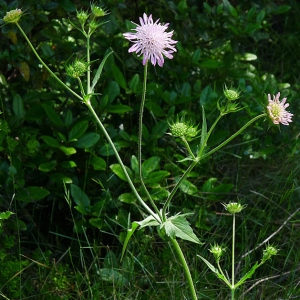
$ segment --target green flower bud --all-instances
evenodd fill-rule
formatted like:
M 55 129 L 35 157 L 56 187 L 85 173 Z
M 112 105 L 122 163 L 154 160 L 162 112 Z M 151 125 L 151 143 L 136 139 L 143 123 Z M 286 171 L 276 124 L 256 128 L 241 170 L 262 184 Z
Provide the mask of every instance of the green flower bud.
M 186 135 L 188 128 L 188 127 L 185 123 L 181 122 L 177 122 L 171 125 L 170 126 L 170 130 L 172 135 L 178 137 L 182 137 Z
M 66 67 L 66 71 L 69 76 L 73 78 L 78 78 L 82 76 L 86 73 L 88 69 L 88 65 L 87 63 L 80 60 L 76 59 L 73 63 L 67 66 Z
M 223 248 L 217 244 L 214 244 L 209 250 L 214 256 L 217 262 L 218 261 L 219 261 L 221 257 L 226 250 L 227 249 Z
M 227 204 L 222 204 L 229 213 L 234 214 L 241 212 L 246 206 L 236 202 L 231 202 Z
M 230 89 L 229 90 L 225 84 L 225 87 L 224 94 L 226 98 L 230 101 L 234 101 L 238 99 L 240 96 L 241 91 L 238 91 L 232 88 Z
M 89 14 L 85 11 L 81 10 L 82 11 L 77 11 L 77 15 L 76 16 L 77 18 L 81 24 L 82 25 L 84 25 L 88 18 L 89 18 Z
M 94 16 L 97 17 L 102 17 L 106 15 L 107 15 L 107 11 L 101 7 L 96 5 L 93 2 L 91 5 L 91 10 Z
M 15 10 L 8 11 L 4 17 L 3 16 L 3 21 L 6 23 L 17 23 L 21 17 L 23 13 L 21 9 L 13 9 Z
M 263 256 L 262 261 L 263 263 L 269 259 L 273 256 L 278 254 L 279 249 L 275 248 L 277 247 L 271 245 L 267 245 L 266 249 L 264 250 L 263 251 Z

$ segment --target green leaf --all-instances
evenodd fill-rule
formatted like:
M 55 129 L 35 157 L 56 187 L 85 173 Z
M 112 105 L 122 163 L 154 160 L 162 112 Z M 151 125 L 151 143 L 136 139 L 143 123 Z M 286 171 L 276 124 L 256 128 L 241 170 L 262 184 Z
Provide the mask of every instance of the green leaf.
M 116 81 L 121 87 L 125 89 L 127 84 L 126 85 L 126 81 L 122 73 L 118 67 L 114 64 L 113 66 L 112 64 L 112 70 L 113 76 Z
M 227 278 L 221 273 L 220 273 L 218 269 L 214 267 L 211 263 L 201 256 L 200 255 L 196 255 L 201 258 L 209 268 L 212 271 L 216 274 L 219 279 L 220 279 L 231 288 L 231 285 Z
M 148 101 L 145 103 L 145 107 L 157 117 L 163 117 L 165 116 L 165 112 L 162 108 L 161 105 L 160 105 L 154 101 Z
M 149 175 L 148 174 L 159 168 L 160 161 L 160 157 L 156 156 L 154 156 L 149 158 L 142 163 L 142 173 L 145 178 Z
M 145 181 L 146 184 L 152 184 L 160 182 L 162 180 L 170 175 L 169 171 L 161 170 L 159 171 L 152 172 L 148 174 L 144 181 Z
M 13 214 L 15 213 L 8 211 L 7 211 L 5 212 L 0 213 L 0 220 L 10 219 L 8 218 Z
M 217 178 L 208 178 L 210 179 L 206 180 L 202 187 L 202 192 L 207 193 L 211 193 L 214 185 L 217 181 Z
M 94 170 L 106 170 L 106 161 L 102 158 L 99 157 L 95 155 L 93 156 L 92 156 L 89 163 L 93 166 Z
M 235 284 L 235 288 L 243 284 L 247 279 L 251 278 L 255 271 L 260 265 L 260 263 L 259 265 L 257 261 L 248 272 Z
M 132 228 L 127 230 L 127 235 L 124 242 L 122 250 L 121 259 L 122 262 L 123 257 L 127 247 L 129 241 L 131 237 L 137 228 L 138 228 L 139 224 L 137 222 L 133 222 L 132 224 Z
M 124 203 L 131 204 L 136 202 L 136 198 L 134 194 L 132 193 L 124 193 L 120 195 L 118 199 L 120 199 L 118 200 Z
M 202 125 L 201 134 L 201 138 L 200 142 L 198 155 L 204 154 L 203 153 L 203 151 L 206 146 L 207 132 L 207 126 L 205 112 L 203 105 L 202 107 Z
M 117 104 L 115 105 L 109 105 L 106 109 L 107 111 L 111 113 L 124 114 L 124 113 L 132 111 L 132 108 L 129 106 L 127 105 Z
M 100 137 L 101 136 L 97 133 L 91 132 L 92 133 L 88 133 L 79 138 L 75 144 L 75 147 L 81 148 L 85 148 L 85 149 L 89 148 L 93 146 L 99 141 Z
M 145 227 L 153 226 L 157 226 L 161 224 L 161 223 L 158 222 L 159 218 L 157 214 L 155 214 L 156 219 L 155 217 L 154 219 L 154 216 L 151 215 L 146 218 L 145 219 L 141 221 L 137 221 L 136 224 L 137 222 L 140 226 L 140 230 L 141 229 Z
M 90 205 L 90 200 L 88 196 L 86 194 L 81 188 L 74 184 L 71 184 L 70 187 L 71 195 L 75 203 L 85 212 L 87 212 L 87 210 Z
M 85 120 L 77 123 L 73 126 L 69 133 L 68 138 L 69 141 L 75 141 L 84 134 L 88 127 L 88 122 L 89 121 Z
M 196 255 L 201 258 L 209 268 L 210 270 L 216 274 L 219 273 L 219 270 L 212 265 L 211 263 L 201 256 L 200 255 Z
M 135 155 L 132 155 L 131 160 L 131 168 L 133 171 L 136 177 L 137 175 L 138 177 L 139 172 L 138 165 L 138 161 Z
M 70 155 L 72 155 L 76 153 L 77 152 L 75 148 L 74 147 L 70 147 L 60 146 L 59 149 L 65 153 L 65 154 L 69 156 Z
M 115 286 L 123 286 L 127 283 L 127 279 L 119 272 L 115 269 L 109 268 L 101 268 L 99 272 L 101 279 L 101 280 L 109 282 Z
M 107 92 L 108 96 L 108 103 L 111 104 L 116 98 L 120 93 L 120 88 L 118 83 L 114 81 L 111 81 L 108 86 Z
M 100 78 L 104 65 L 107 59 L 113 52 L 109 52 L 104 58 L 100 64 L 94 78 L 92 82 L 91 91 L 92 94 L 94 91 L 95 86 Z
M 21 119 L 24 118 L 25 114 L 25 112 L 22 98 L 21 97 L 19 94 L 15 94 L 13 98 L 13 110 L 16 116 Z
M 175 238 L 175 236 L 184 240 L 187 240 L 195 243 L 202 244 L 195 234 L 194 234 L 192 229 L 189 225 L 189 223 L 184 216 L 185 215 L 177 215 L 167 219 L 167 221 L 161 225 L 161 228 L 164 227 L 167 235 L 171 237 L 171 238 Z
M 110 168 L 113 172 L 115 174 L 121 179 L 127 182 L 128 181 L 126 176 L 120 164 L 113 164 L 109 166 L 111 167 Z M 125 167 L 130 177 L 132 177 L 132 172 L 126 165 Z
M 45 172 L 49 172 L 55 168 L 57 163 L 57 161 L 55 160 L 53 160 L 48 162 L 42 163 L 40 164 L 38 168 L 40 171 Z
M 100 218 L 91 218 L 90 220 L 89 218 L 89 223 L 93 226 L 99 229 L 101 229 L 105 224 L 104 220 Z
M 205 60 L 199 63 L 199 67 L 201 68 L 212 69 L 216 69 L 222 67 L 223 63 L 219 61 L 211 59 L 206 59 L 208 60 Z
M 22 189 L 19 190 L 16 195 L 16 199 L 20 201 L 27 202 L 29 202 L 41 200 L 50 194 L 50 192 L 46 189 L 41 187 L 35 186 L 32 186 Z
M 43 103 L 42 106 L 48 117 L 51 121 L 54 124 L 59 127 L 63 127 L 64 125 L 62 119 L 59 114 L 56 113 L 52 106 L 49 106 L 51 105 Z
M 129 87 L 133 92 L 137 92 L 139 88 L 140 83 L 140 79 L 139 74 L 135 74 L 132 79 L 131 79 L 129 83 Z
M 51 147 L 57 148 L 60 147 L 60 143 L 57 140 L 50 136 L 45 136 L 45 135 L 40 137 L 43 139 L 45 143 Z
M 199 191 L 196 186 L 186 179 L 184 179 L 181 183 L 179 189 L 184 193 L 189 195 L 193 195 L 199 192 Z M 175 182 L 177 183 L 179 181 L 180 177 L 175 177 Z

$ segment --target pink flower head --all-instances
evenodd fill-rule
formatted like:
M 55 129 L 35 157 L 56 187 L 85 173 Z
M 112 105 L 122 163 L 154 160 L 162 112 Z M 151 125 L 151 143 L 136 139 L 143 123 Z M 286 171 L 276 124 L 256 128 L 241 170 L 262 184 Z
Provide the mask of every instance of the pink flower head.
M 168 23 L 163 25 L 159 23 L 159 19 L 153 24 L 152 14 L 148 17 L 144 12 L 143 18 L 139 18 L 141 26 L 137 24 L 137 27 L 134 29 L 136 33 L 124 33 L 123 36 L 135 44 L 129 48 L 128 52 L 136 52 L 139 56 L 143 54 L 143 64 L 144 66 L 149 59 L 154 66 L 157 64 L 162 67 L 164 63 L 164 59 L 163 55 L 171 60 L 173 57 L 172 53 L 177 51 L 174 46 L 177 42 L 171 39 L 174 31 L 166 32 L 169 24 Z
M 292 114 L 288 111 L 286 109 L 289 105 L 290 104 L 286 103 L 287 98 L 283 98 L 281 102 L 280 101 L 280 91 L 275 97 L 273 94 L 273 99 L 272 101 L 271 96 L 272 95 L 268 94 L 268 99 L 269 103 L 267 107 L 269 115 L 275 125 L 280 123 L 284 125 L 289 125 L 289 122 L 292 122 L 292 118 L 293 114 Z

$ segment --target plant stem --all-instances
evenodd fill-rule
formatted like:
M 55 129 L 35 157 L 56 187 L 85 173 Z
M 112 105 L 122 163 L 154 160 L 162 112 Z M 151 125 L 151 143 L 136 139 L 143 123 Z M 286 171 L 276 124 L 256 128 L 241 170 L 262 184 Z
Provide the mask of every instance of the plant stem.
M 231 295 L 231 300 L 234 300 L 235 288 L 235 214 L 233 214 L 233 218 L 232 235 L 232 274 Z
M 82 101 L 83 99 L 82 97 L 75 92 L 69 87 L 60 79 L 56 76 L 53 72 L 46 64 L 41 58 L 31 43 L 29 39 L 26 34 L 18 23 L 15 23 L 18 28 L 26 40 L 33 52 L 36 56 L 43 66 L 60 84 L 77 98 Z
M 192 277 L 188 266 L 186 260 L 182 251 L 179 244 L 176 239 L 172 238 L 171 237 L 171 241 L 174 248 L 183 267 L 185 273 L 186 279 L 188 283 L 189 287 L 192 297 L 193 300 L 197 300 L 198 299 Z
M 191 163 L 191 164 L 181 177 L 172 190 L 163 207 L 162 212 L 162 217 L 164 218 L 164 222 L 166 219 L 166 211 L 170 203 L 176 192 L 180 186 L 183 181 L 197 164 L 198 162 L 198 160 L 196 160 Z
M 86 35 L 87 49 L 87 66 L 88 64 L 87 73 L 87 95 L 91 94 L 90 93 L 91 87 L 90 83 L 91 79 L 90 78 L 91 74 L 90 63 L 90 35 L 88 34 Z
M 255 117 L 249 121 L 235 133 L 222 143 L 207 153 L 201 156 L 200 159 L 203 159 L 209 156 L 223 147 L 227 144 L 233 139 L 240 134 L 248 127 L 254 122 L 259 119 L 266 116 L 266 113 L 264 113 Z
M 145 184 L 143 179 L 142 166 L 142 146 L 143 126 L 143 117 L 146 94 L 147 78 L 148 62 L 146 62 L 144 69 L 144 75 L 143 86 L 142 99 L 140 107 L 139 118 L 139 122 L 138 143 L 138 160 L 139 176 L 140 182 L 145 193 L 155 211 L 160 217 L 162 219 L 161 215 L 149 192 Z
M 85 101 L 85 102 L 100 128 L 112 148 L 117 159 L 122 169 L 133 192 L 141 204 L 147 211 L 150 214 L 160 223 L 160 219 L 158 219 L 156 214 L 152 211 L 150 207 L 146 204 L 137 191 L 129 175 L 121 158 L 114 144 L 104 126 L 90 103 L 90 101 Z

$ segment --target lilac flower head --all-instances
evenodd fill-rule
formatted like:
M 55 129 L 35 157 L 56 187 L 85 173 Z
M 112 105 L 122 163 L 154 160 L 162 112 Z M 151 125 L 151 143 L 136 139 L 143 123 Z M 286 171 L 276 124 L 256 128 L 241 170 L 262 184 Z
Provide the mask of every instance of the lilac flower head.
M 174 46 L 177 42 L 171 39 L 174 31 L 166 32 L 169 24 L 168 23 L 163 25 L 159 23 L 159 19 L 153 24 L 152 14 L 148 17 L 144 12 L 143 18 L 139 18 L 141 25 L 137 25 L 135 29 L 136 33 L 124 33 L 123 36 L 135 44 L 129 48 L 128 52 L 135 52 L 139 55 L 143 55 L 143 64 L 144 66 L 149 59 L 154 66 L 157 63 L 161 68 L 164 63 L 164 59 L 163 55 L 171 60 L 173 57 L 172 53 L 177 51 Z
M 289 125 L 289 122 L 292 122 L 292 118 L 293 114 L 292 114 L 288 111 L 286 109 L 289 105 L 290 104 L 286 103 L 287 98 L 283 98 L 281 102 L 280 101 L 280 91 L 275 97 L 273 94 L 273 99 L 272 101 L 271 96 L 272 95 L 268 94 L 268 99 L 269 103 L 267 107 L 268 111 L 268 113 L 274 124 L 278 124 L 280 123 L 284 125 Z

